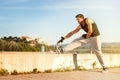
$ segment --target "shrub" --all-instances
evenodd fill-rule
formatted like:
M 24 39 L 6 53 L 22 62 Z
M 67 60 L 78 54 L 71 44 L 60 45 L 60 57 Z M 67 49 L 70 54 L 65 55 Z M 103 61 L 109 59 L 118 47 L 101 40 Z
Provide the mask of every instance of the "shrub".
M 68 67 L 64 68 L 59 68 L 53 71 L 56 72 L 64 72 L 73 71 L 72 67 Z
M 64 70 L 65 72 L 72 71 L 73 71 L 72 67 L 66 67 Z
M 47 73 L 51 73 L 53 71 L 50 69 L 44 71 Z
M 36 68 L 34 68 L 32 72 L 34 73 L 38 73 L 38 69 Z
M 1 69 L 0 71 L 0 75 L 8 75 L 9 73 L 7 69 Z
M 17 75 L 18 74 L 17 70 L 15 70 L 10 74 L 13 75 Z
M 95 69 L 97 64 L 97 62 L 95 60 L 92 64 L 93 69 Z
M 54 72 L 62 72 L 66 71 L 62 68 L 57 68 L 59 69 L 54 70 Z
M 81 71 L 86 69 L 82 66 L 78 66 L 78 70 Z

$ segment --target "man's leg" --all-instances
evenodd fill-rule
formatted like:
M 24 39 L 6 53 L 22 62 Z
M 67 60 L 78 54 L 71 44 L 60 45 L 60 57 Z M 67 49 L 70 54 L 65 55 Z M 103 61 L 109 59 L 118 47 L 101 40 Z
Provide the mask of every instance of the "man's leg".
M 71 42 L 71 43 L 64 47 L 63 48 L 64 51 L 69 51 L 81 46 L 84 44 L 88 43 L 89 41 L 89 39 L 86 39 L 82 37 L 80 37 L 76 39 Z
M 103 60 L 103 54 L 101 50 L 101 43 L 100 36 L 96 36 L 98 37 L 92 37 L 90 38 L 90 42 L 93 48 L 94 52 L 95 52 L 98 59 L 102 67 L 105 68 L 106 66 Z

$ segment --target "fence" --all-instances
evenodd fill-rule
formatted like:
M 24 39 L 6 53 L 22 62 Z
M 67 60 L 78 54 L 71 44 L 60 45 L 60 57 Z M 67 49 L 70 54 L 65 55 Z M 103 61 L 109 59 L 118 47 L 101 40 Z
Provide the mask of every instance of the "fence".
M 36 68 L 40 71 L 43 72 L 46 70 L 54 70 L 62 68 L 72 68 L 74 69 L 80 67 L 87 69 L 92 69 L 93 67 L 93 63 L 96 62 L 96 63 L 95 67 L 97 68 L 101 68 L 101 67 L 95 55 L 96 54 L 68 54 L 70 53 L 62 54 L 53 54 L 55 53 L 51 54 L 47 53 L 43 54 L 39 52 L 0 52 L 0 70 L 1 68 L 6 69 L 10 72 L 14 71 L 12 70 L 17 70 L 19 72 L 27 72 L 31 71 Z M 107 66 L 109 67 L 120 66 L 120 54 L 104 54 L 103 57 L 104 55 L 104 60 Z

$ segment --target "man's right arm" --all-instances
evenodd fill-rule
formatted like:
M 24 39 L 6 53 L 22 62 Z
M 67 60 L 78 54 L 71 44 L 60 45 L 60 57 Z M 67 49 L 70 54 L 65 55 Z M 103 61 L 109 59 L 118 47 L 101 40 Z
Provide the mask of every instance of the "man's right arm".
M 69 38 L 73 35 L 80 31 L 81 27 L 80 25 L 78 26 L 76 26 L 78 27 L 74 30 L 68 33 L 64 38 L 65 39 Z

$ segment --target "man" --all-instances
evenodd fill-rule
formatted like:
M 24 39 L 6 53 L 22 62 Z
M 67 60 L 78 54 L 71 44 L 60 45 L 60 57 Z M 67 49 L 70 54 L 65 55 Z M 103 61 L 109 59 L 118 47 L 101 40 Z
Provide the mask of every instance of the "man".
M 74 40 L 68 45 L 64 47 L 63 46 L 63 50 L 62 48 L 58 48 L 58 49 L 60 52 L 73 50 L 74 49 L 88 43 L 91 44 L 92 48 L 93 47 L 94 52 L 95 52 L 98 59 L 103 69 L 103 72 L 108 72 L 108 71 L 103 60 L 102 52 L 101 50 L 101 46 L 100 33 L 95 22 L 96 21 L 91 20 L 93 19 L 88 18 L 84 18 L 84 15 L 82 14 L 78 14 L 77 16 L 76 14 L 76 19 L 79 24 L 76 29 L 68 33 L 66 36 L 62 37 L 61 38 L 61 39 L 58 43 L 62 42 L 66 39 L 70 38 L 70 37 L 78 32 L 82 29 L 87 33 L 85 34 L 84 34 L 80 37 Z

